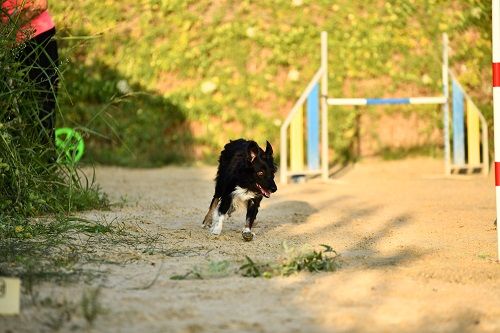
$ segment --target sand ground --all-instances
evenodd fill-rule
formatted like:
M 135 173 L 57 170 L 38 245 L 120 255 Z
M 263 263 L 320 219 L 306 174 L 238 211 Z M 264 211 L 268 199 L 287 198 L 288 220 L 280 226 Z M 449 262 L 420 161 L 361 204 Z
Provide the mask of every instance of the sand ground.
M 444 177 L 442 161 L 424 158 L 392 162 L 366 161 L 344 170 L 326 183 L 316 180 L 301 184 L 278 185 L 280 190 L 262 204 L 254 241 L 245 243 L 240 237 L 245 217 L 236 214 L 226 223 L 220 237 L 213 237 L 200 226 L 211 199 L 215 168 L 192 168 L 172 167 L 149 170 L 135 170 L 116 168 L 97 168 L 97 180 L 114 201 L 124 201 L 123 207 L 114 207 L 111 212 L 89 212 L 87 216 L 102 217 L 117 223 L 135 223 L 139 229 L 160 236 L 164 250 L 147 252 L 131 248 L 109 249 L 104 259 L 85 265 L 103 272 L 102 278 L 76 283 L 45 283 L 36 287 L 40 297 L 50 296 L 60 303 L 78 301 L 84 288 L 101 285 L 100 303 L 103 309 L 89 328 L 77 313 L 58 327 L 62 331 L 121 332 L 454 332 L 500 332 L 500 265 L 496 260 L 496 231 L 493 224 L 495 214 L 493 177 L 469 176 Z M 171 276 L 214 261 L 227 260 L 238 268 L 246 254 L 258 261 L 275 260 L 283 255 L 283 241 L 292 247 L 315 246 L 328 243 L 342 255 L 342 267 L 334 273 L 301 273 L 293 276 L 268 279 L 240 277 L 237 273 L 200 280 L 170 280 Z M 49 320 L 54 313 L 23 299 L 23 311 L 19 317 L 0 318 L 0 331 L 24 332 L 53 331 Z

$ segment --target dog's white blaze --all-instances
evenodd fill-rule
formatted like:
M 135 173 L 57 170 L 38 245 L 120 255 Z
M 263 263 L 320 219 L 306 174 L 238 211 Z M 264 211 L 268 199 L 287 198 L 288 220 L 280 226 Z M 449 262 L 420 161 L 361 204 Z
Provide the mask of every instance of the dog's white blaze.
M 234 209 L 238 209 L 236 208 L 242 207 L 246 208 L 246 203 L 247 201 L 256 197 L 256 193 L 249 191 L 238 186 L 237 186 L 233 192 L 231 194 L 233 198 L 232 205 Z

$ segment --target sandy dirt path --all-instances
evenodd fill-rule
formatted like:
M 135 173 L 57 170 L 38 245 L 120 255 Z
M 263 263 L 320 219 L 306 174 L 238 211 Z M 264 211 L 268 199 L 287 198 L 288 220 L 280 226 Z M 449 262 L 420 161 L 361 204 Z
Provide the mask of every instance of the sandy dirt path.
M 108 251 L 109 263 L 86 264 L 106 272 L 105 278 L 73 284 L 46 283 L 39 287 L 39 293 L 61 300 L 81 298 L 81 289 L 98 284 L 102 286 L 100 302 L 105 311 L 96 318 L 93 327 L 88 328 L 77 314 L 61 326 L 61 331 L 122 332 L 451 332 L 500 332 L 500 265 L 496 260 L 496 232 L 494 228 L 494 190 L 492 177 L 468 176 L 444 178 L 442 161 L 420 158 L 394 162 L 366 161 L 346 170 L 327 183 L 314 180 L 306 183 L 281 186 L 276 194 L 264 201 L 258 219 L 255 241 L 243 242 L 240 234 L 244 221 L 243 214 L 235 215 L 225 224 L 221 237 L 212 237 L 200 225 L 211 198 L 215 168 L 187 168 L 173 167 L 151 170 L 132 170 L 117 168 L 97 168 L 97 180 L 114 201 L 126 199 L 123 207 L 116 207 L 110 212 L 93 212 L 88 215 L 135 223 L 152 234 L 159 235 L 168 251 L 146 253 L 138 250 Z M 234 273 L 224 277 L 199 280 L 170 280 L 171 275 L 184 273 L 196 266 L 206 265 L 210 261 L 227 260 L 238 268 L 246 255 L 260 261 L 275 260 L 282 255 L 284 240 L 290 246 L 329 244 L 341 254 L 343 265 L 337 272 L 314 274 L 307 273 L 270 279 L 242 277 Z M 43 308 L 30 306 L 26 300 L 22 315 L 16 318 L 0 319 L 0 328 L 14 332 L 51 331 L 46 324 L 48 314 Z

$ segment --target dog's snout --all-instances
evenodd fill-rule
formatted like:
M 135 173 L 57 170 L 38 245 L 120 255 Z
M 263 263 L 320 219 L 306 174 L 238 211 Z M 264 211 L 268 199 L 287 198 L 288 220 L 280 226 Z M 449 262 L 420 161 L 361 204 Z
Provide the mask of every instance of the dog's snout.
M 277 187 L 276 184 L 273 183 L 270 188 L 270 191 L 273 193 L 277 191 Z

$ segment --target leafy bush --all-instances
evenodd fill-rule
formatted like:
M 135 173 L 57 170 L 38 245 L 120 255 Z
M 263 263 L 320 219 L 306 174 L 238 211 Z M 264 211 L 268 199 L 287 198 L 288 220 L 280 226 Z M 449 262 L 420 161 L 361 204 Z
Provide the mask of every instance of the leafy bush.
M 101 162 L 134 165 L 155 165 L 192 159 L 214 161 L 217 150 L 230 138 L 251 137 L 261 142 L 267 139 L 276 144 L 281 122 L 319 65 L 319 33 L 323 30 L 329 31 L 329 95 L 337 97 L 381 97 L 415 95 L 438 95 L 441 91 L 441 32 L 449 32 L 452 67 L 467 90 L 487 116 L 491 125 L 490 86 L 490 2 L 478 0 L 441 0 L 313 1 L 177 1 L 155 0 L 127 1 L 65 1 L 51 2 L 51 10 L 55 15 L 63 47 L 62 54 L 70 64 L 65 71 L 68 96 L 61 101 L 65 121 L 84 124 L 101 112 L 114 96 L 122 96 L 117 83 L 125 80 L 134 92 L 146 91 L 148 96 L 128 98 L 125 104 L 117 105 L 107 114 L 113 118 L 97 117 L 93 122 L 102 136 L 92 136 L 88 156 Z M 358 120 L 352 109 L 331 108 L 330 138 L 337 162 L 355 158 L 354 146 Z M 432 129 L 441 126 L 441 117 L 435 108 L 412 109 Z M 381 112 L 399 112 L 398 107 L 364 108 L 362 113 L 374 118 Z M 102 129 L 105 120 L 117 126 L 114 134 Z M 82 41 L 75 36 L 91 36 Z

